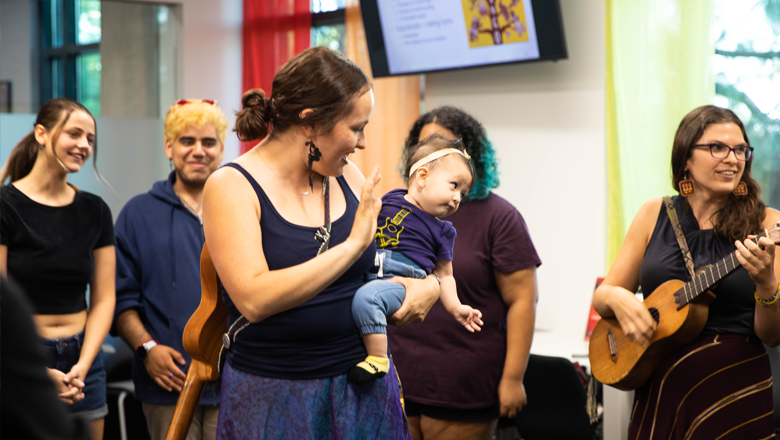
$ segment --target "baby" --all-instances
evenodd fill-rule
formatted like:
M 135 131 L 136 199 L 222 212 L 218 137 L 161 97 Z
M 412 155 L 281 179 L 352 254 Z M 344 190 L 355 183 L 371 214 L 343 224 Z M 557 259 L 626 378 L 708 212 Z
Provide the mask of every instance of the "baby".
M 374 268 L 368 275 L 369 281 L 357 291 L 353 299 L 352 310 L 368 354 L 367 358 L 353 367 L 348 376 L 350 381 L 364 383 L 384 376 L 389 371 L 388 344 L 385 319 L 399 309 L 405 297 L 405 288 L 399 284 L 382 280 L 395 276 L 423 278 L 432 273 L 440 282 L 440 301 L 449 314 L 471 332 L 480 331 L 482 312 L 460 303 L 452 270 L 453 249 L 456 232 L 451 223 L 438 219 L 453 214 L 458 208 L 461 200 L 471 188 L 475 178 L 469 155 L 464 151 L 460 140 L 451 140 L 435 134 L 422 140 L 410 151 L 405 172 L 408 177 L 408 190 L 398 189 L 389 192 L 382 199 L 383 204 L 378 219 L 376 242 L 378 250 Z

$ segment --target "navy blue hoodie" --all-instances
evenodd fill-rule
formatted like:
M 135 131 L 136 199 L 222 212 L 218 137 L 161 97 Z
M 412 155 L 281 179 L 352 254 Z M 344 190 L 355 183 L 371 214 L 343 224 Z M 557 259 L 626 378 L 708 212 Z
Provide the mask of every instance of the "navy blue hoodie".
M 180 352 L 187 362 L 181 369 L 186 373 L 192 359 L 183 348 L 182 337 L 185 325 L 199 305 L 201 297 L 200 270 L 200 255 L 205 241 L 201 222 L 198 217 L 186 208 L 174 192 L 175 172 L 171 172 L 167 180 L 156 182 L 148 193 L 136 196 L 128 202 L 120 212 L 115 226 L 117 258 L 116 294 L 117 298 L 115 317 L 124 311 L 133 308 L 137 309 L 146 330 L 161 344 L 171 347 Z M 145 403 L 169 405 L 175 405 L 179 392 L 163 390 L 148 374 L 142 360 L 135 355 L 133 365 L 133 380 L 135 387 L 135 397 Z M 199 404 L 219 404 L 218 387 L 209 382 Z

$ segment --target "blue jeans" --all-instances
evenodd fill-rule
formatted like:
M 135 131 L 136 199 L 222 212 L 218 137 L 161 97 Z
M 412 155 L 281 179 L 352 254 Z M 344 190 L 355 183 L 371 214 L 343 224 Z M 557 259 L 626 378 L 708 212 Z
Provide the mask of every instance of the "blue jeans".
M 367 283 L 357 290 L 353 299 L 352 306 L 353 316 L 357 324 L 361 335 L 381 333 L 386 335 L 387 316 L 391 315 L 399 309 L 405 297 L 405 288 L 400 284 L 389 282 L 384 280 L 396 276 L 423 279 L 427 277 L 427 273 L 415 263 L 397 251 L 378 250 L 377 259 L 382 263 L 379 267 L 381 272 L 377 273 L 369 272 L 366 276 Z
M 108 408 L 106 402 L 106 375 L 101 351 L 99 351 L 87 373 L 83 390 L 85 398 L 69 408 L 72 413 L 77 413 L 82 417 L 90 421 L 105 417 L 108 413 Z M 40 338 L 44 346 L 47 367 L 68 373 L 74 365 L 78 362 L 84 338 L 84 329 L 79 333 L 69 337 L 57 339 Z

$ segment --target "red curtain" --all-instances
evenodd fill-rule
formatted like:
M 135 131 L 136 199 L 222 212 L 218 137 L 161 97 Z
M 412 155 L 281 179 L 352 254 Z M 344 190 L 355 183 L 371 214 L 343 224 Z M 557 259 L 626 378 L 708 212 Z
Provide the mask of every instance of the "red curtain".
M 311 23 L 310 0 L 243 0 L 243 91 L 253 88 L 261 88 L 270 96 L 274 74 L 285 62 L 311 45 Z M 256 142 L 241 144 L 241 154 L 252 148 Z

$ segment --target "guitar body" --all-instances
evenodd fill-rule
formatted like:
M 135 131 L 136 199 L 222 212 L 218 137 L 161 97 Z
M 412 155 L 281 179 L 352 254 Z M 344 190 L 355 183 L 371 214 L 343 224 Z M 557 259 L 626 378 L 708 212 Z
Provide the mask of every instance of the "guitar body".
M 691 341 L 702 331 L 707 320 L 709 304 L 716 298 L 710 291 L 704 292 L 691 302 L 678 310 L 674 294 L 687 283 L 677 280 L 670 280 L 661 285 L 649 296 L 642 303 L 656 319 L 658 325 L 647 346 L 643 347 L 628 338 L 623 332 L 616 318 L 604 318 L 597 323 L 591 335 L 589 347 L 589 356 L 592 373 L 596 379 L 602 383 L 621 390 L 634 390 L 643 384 L 653 373 L 662 360 L 674 349 Z
M 185 349 L 192 359 L 182 390 L 176 404 L 173 416 L 164 440 L 182 440 L 186 438 L 194 412 L 200 401 L 206 382 L 216 380 L 219 376 L 219 357 L 222 344 L 222 335 L 226 332 L 228 313 L 218 289 L 218 281 L 216 271 L 206 245 L 204 245 L 201 257 L 201 276 L 202 294 L 201 303 L 189 320 L 184 330 L 183 343 Z

